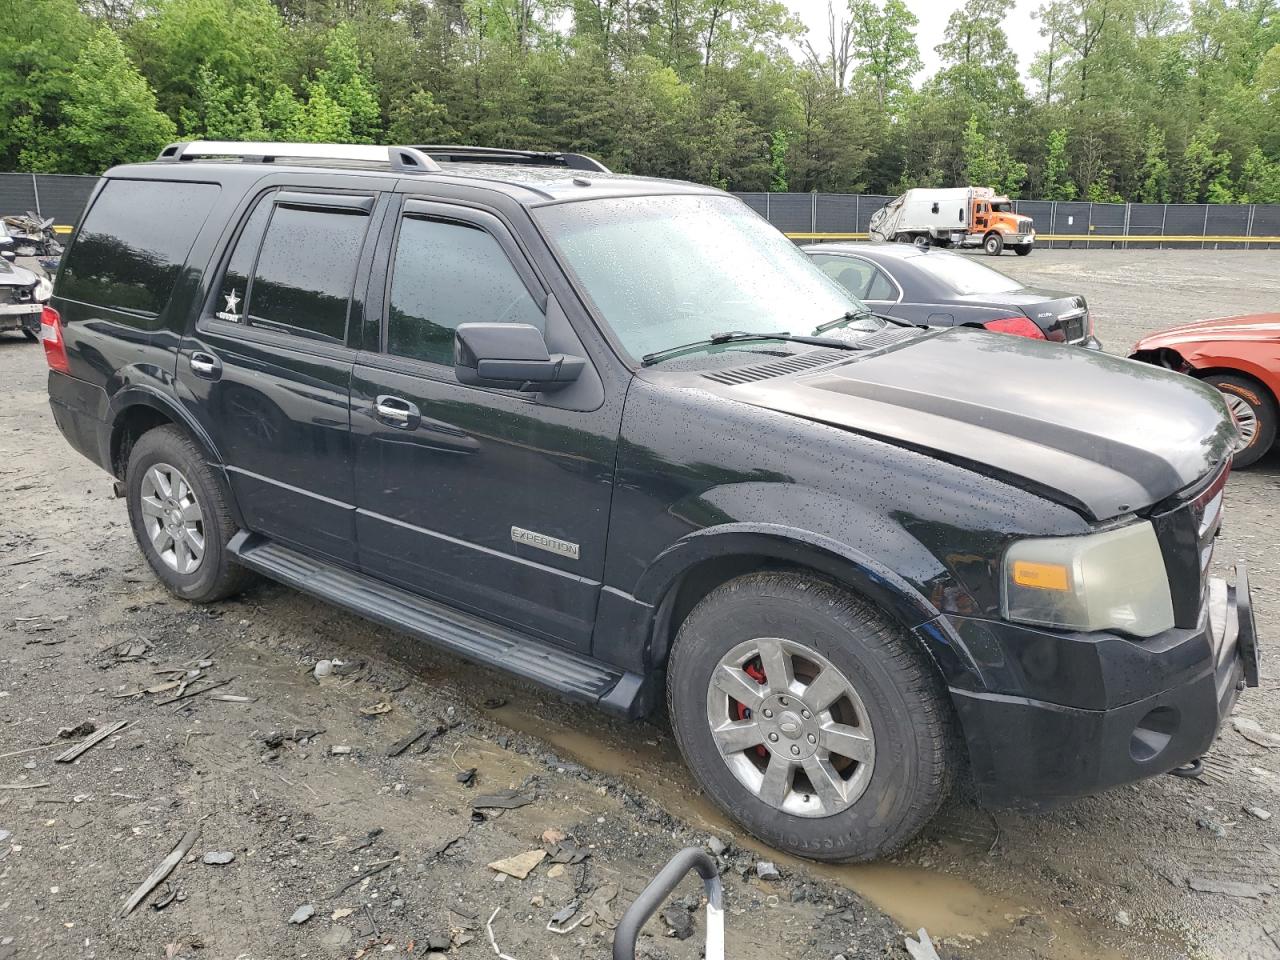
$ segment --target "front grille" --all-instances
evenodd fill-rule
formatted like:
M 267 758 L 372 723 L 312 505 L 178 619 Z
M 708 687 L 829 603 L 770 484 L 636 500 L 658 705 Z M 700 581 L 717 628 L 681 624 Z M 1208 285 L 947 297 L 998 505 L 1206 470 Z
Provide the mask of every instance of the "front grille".
M 6 285 L 0 287 L 0 303 L 30 303 L 34 301 L 35 285 L 22 287 Z
M 1223 510 L 1223 498 L 1230 465 L 1225 463 L 1199 483 L 1180 494 L 1151 519 L 1160 543 L 1170 583 L 1176 626 L 1193 629 L 1197 625 L 1211 565 L 1215 540 L 1221 526 Z

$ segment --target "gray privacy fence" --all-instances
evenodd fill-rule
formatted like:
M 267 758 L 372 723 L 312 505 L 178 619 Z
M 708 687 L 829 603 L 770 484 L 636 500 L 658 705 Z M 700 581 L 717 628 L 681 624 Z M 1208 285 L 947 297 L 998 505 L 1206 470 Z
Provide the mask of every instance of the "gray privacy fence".
M 1015 211 L 1034 218 L 1039 244 L 1052 247 L 1123 248 L 1193 247 L 1202 248 L 1280 249 L 1280 205 L 1146 204 L 1118 204 L 1079 202 L 1014 201 Z M 785 233 L 798 240 L 865 239 L 871 216 L 893 198 L 875 195 L 768 193 L 739 193 L 741 199 Z
M 1131 248 L 1177 247 L 1241 249 L 1280 249 L 1280 205 L 1110 204 L 1082 202 L 1015 201 L 1016 211 L 1034 218 L 1040 245 L 1056 247 Z M 893 198 L 887 196 L 813 193 L 738 193 L 738 197 L 795 240 L 865 239 L 872 214 Z M 63 226 L 75 226 L 98 178 L 90 176 L 0 173 L 0 216 L 33 211 Z

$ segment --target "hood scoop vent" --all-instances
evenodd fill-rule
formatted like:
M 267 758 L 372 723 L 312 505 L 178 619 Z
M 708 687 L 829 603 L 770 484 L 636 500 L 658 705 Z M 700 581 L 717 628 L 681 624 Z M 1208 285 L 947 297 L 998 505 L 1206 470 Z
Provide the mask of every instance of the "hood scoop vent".
M 769 379 L 803 371 L 826 365 L 849 357 L 849 353 L 843 350 L 828 349 L 812 351 L 777 361 L 748 367 L 737 368 L 703 374 L 706 379 L 726 385 L 739 385 Z

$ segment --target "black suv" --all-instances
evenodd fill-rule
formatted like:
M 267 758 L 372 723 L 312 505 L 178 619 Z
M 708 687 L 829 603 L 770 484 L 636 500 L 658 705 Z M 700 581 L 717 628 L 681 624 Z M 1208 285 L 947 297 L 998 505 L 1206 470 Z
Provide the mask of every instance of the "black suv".
M 904 843 L 929 819 L 962 769 L 987 801 L 1049 802 L 1160 773 L 1200 757 L 1258 666 L 1245 572 L 1232 588 L 1207 574 L 1236 432 L 1216 391 L 1161 369 L 983 330 L 898 326 L 875 316 L 739 200 L 707 187 L 611 174 L 586 158 L 431 148 L 192 143 L 168 147 L 158 161 L 107 172 L 64 259 L 42 327 L 53 415 L 70 444 L 117 476 L 141 551 L 170 591 L 198 603 L 229 596 L 255 571 L 381 622 L 629 718 L 663 704 L 694 776 L 722 807 L 759 837 L 790 852 L 830 861 L 877 857 Z

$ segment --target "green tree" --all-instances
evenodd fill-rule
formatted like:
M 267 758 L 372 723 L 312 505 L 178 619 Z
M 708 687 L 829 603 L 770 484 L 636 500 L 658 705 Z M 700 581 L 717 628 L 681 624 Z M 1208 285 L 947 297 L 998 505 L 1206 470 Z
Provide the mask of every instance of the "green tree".
M 323 89 L 325 97 L 342 108 L 348 119 L 349 137 L 358 142 L 373 142 L 380 137 L 383 127 L 380 108 L 373 79 L 361 64 L 356 39 L 351 25 L 344 23 L 335 29 L 324 51 L 325 67 L 318 71 L 312 90 L 313 98 L 317 87 Z M 323 109 L 329 111 L 327 104 Z
M 1280 204 L 1280 160 L 1266 158 L 1261 148 L 1256 148 L 1245 161 L 1238 187 L 1238 201 L 1244 203 L 1271 204 Z
M 1041 193 L 1041 199 L 1056 201 L 1072 201 L 1078 196 L 1077 185 L 1070 179 L 1068 172 L 1067 143 L 1068 137 L 1066 129 L 1060 128 L 1049 132 Z
M 160 148 L 175 137 L 175 124 L 157 109 L 154 94 L 128 58 L 120 39 L 108 28 L 100 27 L 89 39 L 71 71 L 69 95 L 62 105 L 64 122 L 58 132 L 58 168 L 64 172 L 95 172 L 106 166 L 155 158 Z
M 786 158 L 788 150 L 789 140 L 786 130 L 775 130 L 771 137 L 770 152 L 772 171 L 772 177 L 769 184 L 769 192 L 783 193 L 788 191 L 788 171 Z
M 1013 158 L 1002 141 L 990 139 L 982 130 L 977 115 L 970 117 L 964 128 L 963 145 L 966 181 L 971 185 L 993 187 L 999 193 L 1014 197 L 1019 197 L 1027 176 L 1027 165 Z
M 883 0 L 883 6 L 876 0 L 849 0 L 852 20 L 851 45 L 853 61 L 862 81 L 869 84 L 879 107 L 884 110 L 891 110 L 897 107 L 909 92 L 912 78 L 922 67 L 915 31 L 919 21 L 902 0 Z
M 1140 185 L 1137 199 L 1144 203 L 1167 203 L 1170 199 L 1170 172 L 1164 133 L 1154 123 L 1148 128 L 1142 165 L 1139 171 Z

